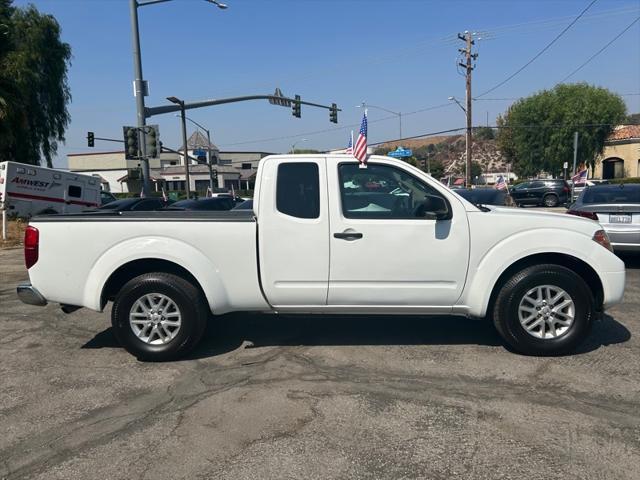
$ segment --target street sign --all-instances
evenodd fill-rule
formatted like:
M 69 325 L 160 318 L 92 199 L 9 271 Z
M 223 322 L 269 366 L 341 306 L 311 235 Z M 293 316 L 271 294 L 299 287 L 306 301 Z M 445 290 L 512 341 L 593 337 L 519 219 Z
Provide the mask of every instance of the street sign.
M 564 162 L 563 167 L 565 169 L 569 168 L 568 167 L 568 162 Z
M 402 147 L 398 146 L 396 150 L 389 152 L 387 155 L 394 158 L 402 158 L 411 157 L 413 153 L 411 149 L 406 149 Z
M 193 156 L 197 158 L 197 157 L 204 156 L 206 157 L 207 153 L 206 150 L 200 149 L 197 149 L 193 150 Z

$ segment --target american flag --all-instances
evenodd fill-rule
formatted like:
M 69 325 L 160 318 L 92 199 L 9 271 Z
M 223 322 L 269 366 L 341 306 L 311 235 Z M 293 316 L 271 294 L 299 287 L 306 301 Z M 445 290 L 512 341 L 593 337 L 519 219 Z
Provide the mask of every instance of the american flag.
M 494 188 L 500 190 L 508 189 L 507 188 L 507 184 L 505 178 L 501 175 L 500 175 L 496 183 Z
M 574 186 L 578 186 L 585 185 L 588 175 L 588 171 L 586 168 L 576 173 L 573 177 L 572 175 L 572 179 Z
M 353 131 L 351 131 L 351 133 L 348 144 L 346 151 L 345 149 L 345 154 L 348 154 L 353 155 Z
M 358 137 L 355 145 L 353 154 L 355 158 L 359 161 L 361 165 L 366 165 L 367 153 L 367 110 L 365 110 L 362 121 Z

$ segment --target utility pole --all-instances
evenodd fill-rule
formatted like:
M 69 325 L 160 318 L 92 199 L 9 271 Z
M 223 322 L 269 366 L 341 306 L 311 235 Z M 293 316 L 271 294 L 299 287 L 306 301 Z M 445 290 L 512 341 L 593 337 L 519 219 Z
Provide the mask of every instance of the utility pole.
M 459 65 L 466 70 L 466 107 L 465 111 L 466 115 L 466 168 L 465 183 L 467 188 L 471 188 L 471 172 L 472 150 L 472 101 L 471 90 L 472 72 L 474 68 L 473 62 L 477 59 L 478 54 L 471 51 L 472 47 L 475 43 L 473 39 L 473 33 L 465 30 L 464 34 L 458 34 L 458 38 L 465 42 L 465 48 L 460 48 L 459 52 L 464 55 L 465 62 L 459 62 Z
M 146 96 L 148 90 L 146 82 L 143 79 L 141 54 L 140 51 L 140 41 L 138 19 L 138 4 L 137 0 L 130 0 L 130 8 L 132 32 L 133 59 L 134 61 L 134 94 L 136 99 L 137 121 L 137 125 L 139 133 L 139 140 L 143 177 L 143 188 L 148 195 L 150 191 L 150 182 L 149 161 L 146 154 L 145 131 L 146 120 L 144 96 Z

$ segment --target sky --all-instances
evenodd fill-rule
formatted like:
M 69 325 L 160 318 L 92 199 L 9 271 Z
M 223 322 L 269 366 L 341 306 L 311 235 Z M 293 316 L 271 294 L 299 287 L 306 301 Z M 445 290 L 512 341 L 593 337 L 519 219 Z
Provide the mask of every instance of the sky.
M 190 118 L 210 129 L 213 142 L 222 150 L 240 151 L 287 152 L 292 146 L 322 150 L 345 147 L 351 130 L 357 132 L 363 111 L 356 105 L 369 103 L 369 144 L 399 137 L 399 118 L 372 105 L 402 114 L 403 138 L 465 126 L 464 112 L 447 98 L 465 99 L 465 80 L 456 67 L 461 41 L 456 40 L 458 32 L 474 32 L 478 38 L 474 50 L 479 54 L 473 76 L 472 96 L 480 95 L 509 77 L 537 54 L 590 4 L 592 0 L 485 0 L 481 1 L 375 0 L 224 0 L 230 8 L 221 10 L 203 0 L 177 0 L 139 8 L 143 76 L 149 83 L 150 95 L 144 99 L 147 106 L 166 105 L 168 95 L 191 101 L 257 94 L 271 94 L 277 86 L 286 96 L 300 95 L 303 100 L 323 104 L 339 104 L 338 125 L 329 122 L 329 110 L 303 106 L 301 119 L 293 117 L 289 108 L 270 105 L 266 100 L 238 103 L 187 111 Z M 136 124 L 129 0 L 14 0 L 16 7 L 33 3 L 40 11 L 54 15 L 62 27 L 62 39 L 71 45 L 73 56 L 69 79 L 73 99 L 69 107 L 71 122 L 53 165 L 66 167 L 66 154 L 115 150 L 119 144 L 97 141 L 94 149 L 87 148 L 86 131 L 94 131 L 97 137 L 122 138 L 122 126 Z M 602 48 L 640 16 L 640 0 L 597 0 L 563 36 L 522 72 L 503 85 L 473 102 L 473 125 L 495 124 L 495 120 L 516 98 L 551 88 Z M 640 112 L 640 20 L 610 46 L 567 80 L 602 86 L 622 95 L 630 112 Z M 148 124 L 159 124 L 162 142 L 173 149 L 181 146 L 180 120 L 173 113 L 148 118 Z

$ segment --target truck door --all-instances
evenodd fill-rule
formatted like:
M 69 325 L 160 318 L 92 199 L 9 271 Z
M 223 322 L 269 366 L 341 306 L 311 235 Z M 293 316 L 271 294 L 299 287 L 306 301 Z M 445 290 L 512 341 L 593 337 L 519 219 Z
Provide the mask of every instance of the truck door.
M 449 311 L 461 295 L 466 278 L 469 255 L 469 228 L 463 204 L 453 197 L 449 198 L 427 181 L 389 162 L 378 160 L 369 163 L 368 169 L 360 169 L 357 163 L 338 158 L 327 158 L 327 165 L 330 202 L 330 275 L 328 306 L 377 307 L 389 306 L 396 310 L 401 306 L 416 312 Z M 420 215 L 420 208 L 428 195 L 443 197 L 453 218 L 446 220 L 430 219 Z
M 326 158 L 281 158 L 275 157 L 265 162 L 262 167 L 258 209 L 258 232 L 261 282 L 267 299 L 274 306 L 326 306 L 329 275 L 329 220 L 326 181 Z

